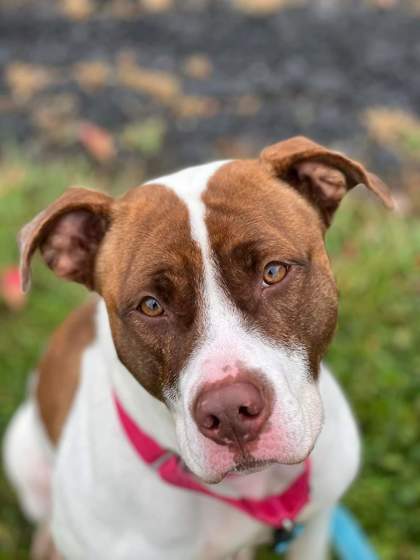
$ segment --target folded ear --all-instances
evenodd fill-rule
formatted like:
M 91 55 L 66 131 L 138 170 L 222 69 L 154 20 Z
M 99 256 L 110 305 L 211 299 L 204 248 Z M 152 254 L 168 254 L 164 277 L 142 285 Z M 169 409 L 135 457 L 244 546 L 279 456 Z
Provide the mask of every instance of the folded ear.
M 393 200 L 387 187 L 380 178 L 366 170 L 364 166 L 340 153 L 328 149 L 304 137 L 301 136 L 277 143 L 266 148 L 261 152 L 260 161 L 269 168 L 272 173 L 292 186 L 317 208 L 326 226 L 330 225 L 334 213 L 345 194 L 359 184 L 363 184 L 381 198 L 384 204 L 390 208 L 394 207 Z
M 39 248 L 46 263 L 54 272 L 57 276 L 85 284 L 90 289 L 94 289 L 94 265 L 97 250 L 110 223 L 110 212 L 113 199 L 107 195 L 96 191 L 74 187 L 69 189 L 59 198 L 39 214 L 30 222 L 24 226 L 19 235 L 19 240 L 21 256 L 21 267 L 22 289 L 28 291 L 30 284 L 30 265 L 33 254 Z

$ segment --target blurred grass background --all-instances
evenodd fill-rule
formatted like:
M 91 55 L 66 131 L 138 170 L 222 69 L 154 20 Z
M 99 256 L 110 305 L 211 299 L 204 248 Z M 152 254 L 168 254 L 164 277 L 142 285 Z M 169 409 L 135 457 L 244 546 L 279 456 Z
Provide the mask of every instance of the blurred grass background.
M 20 227 L 72 183 L 95 187 L 117 193 L 142 182 L 145 178 L 212 159 L 255 156 L 262 146 L 294 134 L 305 134 L 361 160 L 389 182 L 402 212 L 391 214 L 362 192 L 353 192 L 341 206 L 327 240 L 341 295 L 338 331 L 327 358 L 345 388 L 359 421 L 364 444 L 363 468 L 346 499 L 384 560 L 420 560 L 420 77 L 420 0 L 0 0 L 0 284 L 5 271 L 17 262 L 16 234 Z M 13 310 L 0 295 L 0 439 L 8 419 L 24 395 L 27 375 L 39 357 L 53 328 L 87 295 L 81 287 L 61 282 L 37 261 L 34 268 L 32 292 L 22 310 Z M 0 469 L 0 560 L 26 559 L 30 534 Z

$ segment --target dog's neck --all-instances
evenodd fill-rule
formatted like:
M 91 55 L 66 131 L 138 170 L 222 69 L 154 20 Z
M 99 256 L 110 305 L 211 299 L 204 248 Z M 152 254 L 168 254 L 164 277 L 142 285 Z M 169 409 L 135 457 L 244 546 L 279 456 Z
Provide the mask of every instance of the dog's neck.
M 109 367 L 108 372 L 112 387 L 125 409 L 138 425 L 161 446 L 166 449 L 179 453 L 173 418 L 166 405 L 148 393 L 119 360 L 116 352 L 111 333 L 106 307 L 104 301 L 100 300 L 98 306 L 97 321 L 98 343 Z M 303 465 L 273 465 L 260 472 L 244 475 L 233 475 L 216 485 L 212 485 L 212 490 L 224 495 L 235 497 L 249 497 L 259 499 L 271 494 L 282 492 L 303 471 Z
M 117 355 L 111 333 L 106 307 L 104 301 L 100 300 L 98 305 L 97 322 L 98 343 L 109 367 L 108 371 L 113 389 L 129 414 L 147 434 L 156 440 L 162 447 L 178 453 L 178 449 L 174 424 L 168 408 L 160 401 L 149 394 L 121 362 Z

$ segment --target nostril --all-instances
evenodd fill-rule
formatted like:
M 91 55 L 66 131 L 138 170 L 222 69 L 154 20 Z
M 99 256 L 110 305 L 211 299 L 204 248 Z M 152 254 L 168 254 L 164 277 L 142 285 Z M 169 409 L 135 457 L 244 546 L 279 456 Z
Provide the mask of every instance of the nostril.
M 250 404 L 252 405 L 244 406 L 240 406 L 239 409 L 239 415 L 245 418 L 254 418 L 259 415 L 260 411 L 258 407 L 255 405 Z
M 218 417 L 214 415 L 208 415 L 205 419 L 203 423 L 203 427 L 209 430 L 214 430 L 218 429 L 220 425 L 220 421 Z

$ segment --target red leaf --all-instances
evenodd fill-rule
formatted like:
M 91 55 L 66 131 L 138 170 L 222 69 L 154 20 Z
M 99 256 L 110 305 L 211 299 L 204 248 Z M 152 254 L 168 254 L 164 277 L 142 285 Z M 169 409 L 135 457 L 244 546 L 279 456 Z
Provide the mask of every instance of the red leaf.
M 90 155 L 98 161 L 104 163 L 113 159 L 116 155 L 116 147 L 113 138 L 109 132 L 102 128 L 92 123 L 87 122 L 80 125 L 79 137 L 80 141 Z
M 7 307 L 13 311 L 18 311 L 26 304 L 26 297 L 21 288 L 21 281 L 19 269 L 17 266 L 10 266 L 4 270 L 0 277 L 0 295 L 4 301 Z

